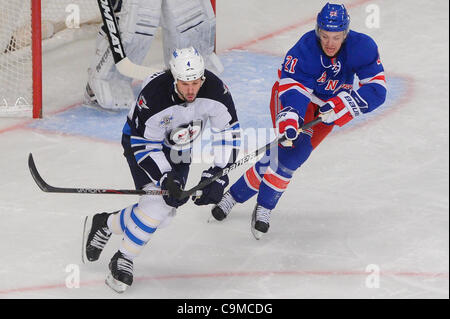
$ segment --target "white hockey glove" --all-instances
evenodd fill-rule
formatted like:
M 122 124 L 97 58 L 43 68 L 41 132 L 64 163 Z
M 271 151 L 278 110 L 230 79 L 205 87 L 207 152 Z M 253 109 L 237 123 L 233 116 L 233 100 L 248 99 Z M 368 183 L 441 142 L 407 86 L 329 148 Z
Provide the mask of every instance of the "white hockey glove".
M 276 118 L 276 127 L 278 128 L 278 132 L 279 136 L 285 135 L 286 139 L 285 141 L 281 142 L 281 145 L 288 147 L 292 147 L 293 142 L 298 136 L 298 131 L 299 127 L 303 125 L 303 119 L 299 115 L 297 110 L 291 107 L 284 107 L 278 114 Z
M 336 124 L 340 126 L 343 126 L 354 118 L 368 111 L 368 105 L 366 101 L 355 91 L 351 91 L 350 94 L 345 91 L 341 91 L 337 96 L 332 98 L 327 101 L 327 103 L 320 107 L 319 110 L 322 115 L 322 119 L 323 123 L 331 125 Z

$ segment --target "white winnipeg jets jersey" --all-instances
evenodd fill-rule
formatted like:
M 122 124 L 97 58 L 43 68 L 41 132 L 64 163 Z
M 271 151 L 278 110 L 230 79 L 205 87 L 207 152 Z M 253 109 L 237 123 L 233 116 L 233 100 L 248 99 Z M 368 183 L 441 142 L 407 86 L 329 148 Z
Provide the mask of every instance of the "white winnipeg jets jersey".
M 129 135 L 132 151 L 138 164 L 154 182 L 158 181 L 164 172 L 171 170 L 172 165 L 181 161 L 189 162 L 191 149 L 195 140 L 199 137 L 208 123 L 214 135 L 211 146 L 221 148 L 220 157 L 215 157 L 214 164 L 220 167 L 224 167 L 235 162 L 240 144 L 240 128 L 233 100 L 229 91 L 222 81 L 211 72 L 205 70 L 205 81 L 199 91 L 196 99 L 191 103 L 187 103 L 179 98 L 174 88 L 174 80 L 170 71 L 158 73 L 149 78 L 144 84 L 135 104 L 130 110 L 123 130 L 124 134 Z

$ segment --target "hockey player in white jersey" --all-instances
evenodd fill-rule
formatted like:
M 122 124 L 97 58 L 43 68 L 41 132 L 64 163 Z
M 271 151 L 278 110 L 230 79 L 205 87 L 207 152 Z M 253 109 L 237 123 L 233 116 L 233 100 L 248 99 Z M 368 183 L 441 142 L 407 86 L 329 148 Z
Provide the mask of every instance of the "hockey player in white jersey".
M 136 103 L 130 110 L 123 129 L 122 142 L 125 156 L 129 165 L 136 189 L 153 190 L 167 190 L 169 195 L 145 195 L 140 197 L 139 202 L 114 213 L 104 213 L 93 215 L 91 226 L 86 229 L 85 257 L 91 262 L 98 259 L 112 233 L 121 235 L 123 239 L 118 250 L 109 263 L 111 273 L 107 278 L 107 284 L 117 291 L 122 292 L 133 283 L 133 260 L 147 244 L 154 232 L 167 225 L 176 213 L 176 209 L 187 202 L 188 198 L 180 199 L 175 196 L 178 191 L 183 189 L 187 179 L 191 161 L 191 153 L 194 140 L 200 136 L 208 122 L 211 129 L 214 158 L 213 166 L 203 172 L 200 181 L 207 179 L 235 162 L 240 144 L 240 129 L 232 96 L 222 81 L 210 71 L 205 70 L 203 58 L 193 47 L 174 50 L 170 64 L 170 70 L 154 74 L 145 81 Z M 201 196 L 194 200 L 195 205 L 207 205 L 219 202 L 229 181 L 226 174 L 203 188 Z
M 118 21 L 123 45 L 127 56 L 134 64 L 141 65 L 149 51 L 157 30 L 161 25 L 163 41 L 164 66 L 169 67 L 170 56 L 174 49 L 191 46 L 195 47 L 205 59 L 207 68 L 217 74 L 223 70 L 223 66 L 214 52 L 216 27 L 215 16 L 210 0 L 110 0 Z M 97 39 L 95 55 L 88 70 L 88 82 L 86 86 L 85 103 L 89 105 L 97 105 L 106 109 L 130 108 L 135 100 L 131 84 L 133 79 L 120 74 L 115 67 L 113 57 L 109 48 L 109 42 L 102 26 Z

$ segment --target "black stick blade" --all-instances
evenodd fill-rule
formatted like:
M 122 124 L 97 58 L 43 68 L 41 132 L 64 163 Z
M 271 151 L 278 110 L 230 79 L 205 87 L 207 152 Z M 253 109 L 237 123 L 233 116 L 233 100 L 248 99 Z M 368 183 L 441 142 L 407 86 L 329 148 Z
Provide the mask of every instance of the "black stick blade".
M 41 190 L 45 192 L 50 192 L 52 187 L 45 182 L 40 175 L 37 169 L 33 158 L 32 153 L 30 153 L 28 159 L 28 164 L 30 172 L 34 180 Z
M 28 159 L 28 165 L 32 176 L 34 180 L 41 190 L 45 192 L 56 193 L 66 193 L 89 194 L 105 194 L 128 195 L 163 195 L 167 194 L 167 191 L 155 190 L 140 190 L 130 189 L 90 188 L 84 188 L 62 187 L 55 187 L 50 185 L 46 183 L 39 173 L 36 167 L 32 154 L 30 152 Z

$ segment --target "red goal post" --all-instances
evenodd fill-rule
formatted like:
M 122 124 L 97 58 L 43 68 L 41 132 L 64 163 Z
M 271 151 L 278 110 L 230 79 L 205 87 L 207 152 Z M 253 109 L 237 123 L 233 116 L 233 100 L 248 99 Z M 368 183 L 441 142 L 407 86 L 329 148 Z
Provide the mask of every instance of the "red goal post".
M 42 118 L 42 41 L 41 18 L 41 0 L 31 0 L 31 10 L 32 40 L 32 86 L 32 97 L 33 101 L 32 110 L 32 118 Z
M 96 0 L 9 0 L 3 2 L 0 14 L 0 117 L 32 116 L 34 118 L 42 117 L 42 54 L 43 50 L 57 47 L 73 41 L 75 31 L 69 29 L 66 25 L 67 16 L 71 14 L 71 10 L 77 10 L 79 15 L 75 29 L 82 25 L 95 24 L 94 29 L 100 21 L 100 16 Z
M 43 89 L 42 78 L 43 71 L 42 66 L 43 51 L 47 46 L 49 42 L 53 42 L 50 47 L 58 41 L 69 42 L 73 40 L 70 36 L 65 40 L 61 40 L 62 36 L 53 37 L 54 34 L 67 29 L 66 25 L 67 7 L 71 5 L 79 6 L 81 14 L 80 25 L 102 23 L 98 7 L 97 0 L 8 0 L 0 13 L 0 117 L 11 116 L 23 116 L 37 118 L 42 118 Z M 216 0 L 210 0 L 215 14 L 216 11 Z

